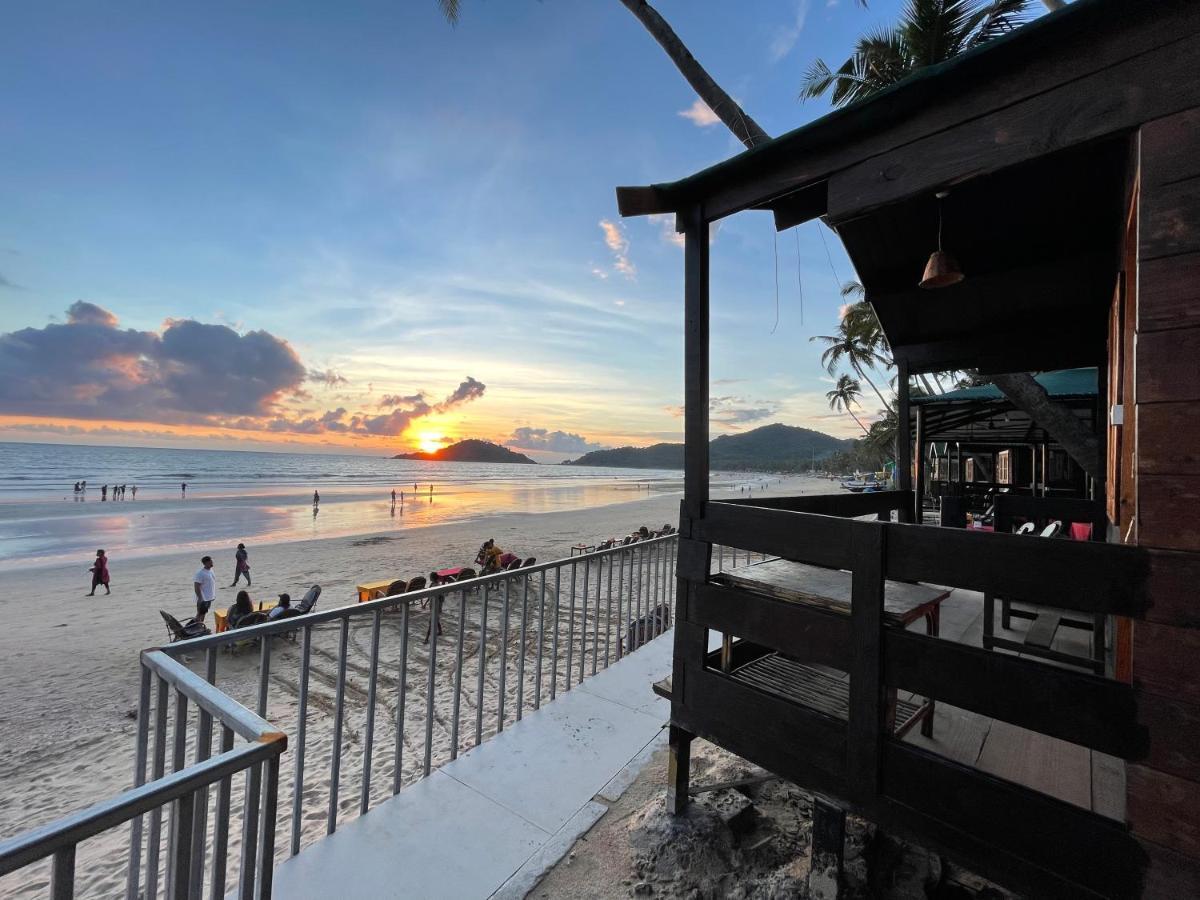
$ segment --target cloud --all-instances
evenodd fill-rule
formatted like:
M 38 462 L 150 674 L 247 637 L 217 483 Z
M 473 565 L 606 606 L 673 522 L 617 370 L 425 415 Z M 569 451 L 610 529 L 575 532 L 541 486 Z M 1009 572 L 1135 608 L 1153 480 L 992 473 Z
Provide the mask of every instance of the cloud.
M 443 402 L 437 405 L 437 411 L 443 412 L 453 407 L 482 397 L 486 389 L 486 385 L 472 377 L 468 376 Z
M 78 301 L 67 310 L 67 322 L 0 334 L 0 412 L 80 419 L 115 419 L 179 424 L 211 422 L 221 416 L 269 416 L 281 398 L 298 390 L 308 373 L 289 343 L 263 330 L 241 334 L 224 325 L 209 325 L 188 319 L 167 321 L 161 333 L 120 328 L 116 315 L 94 304 Z
M 647 219 L 661 228 L 660 234 L 663 240 L 680 248 L 685 247 L 685 236 L 676 230 L 676 217 L 672 214 L 650 214 Z
M 790 54 L 804 28 L 809 8 L 809 0 L 797 0 L 795 18 L 792 23 L 786 26 L 776 29 L 768 50 L 769 59 L 774 63 L 778 62 Z
M 742 425 L 762 420 L 777 415 L 782 408 L 778 402 L 765 400 L 749 401 L 737 396 L 710 397 L 709 406 L 710 422 L 735 430 Z M 674 417 L 679 418 L 684 415 L 684 408 L 680 406 L 670 406 L 665 409 Z
M 698 127 L 708 127 L 719 123 L 720 119 L 703 100 L 697 98 L 689 108 L 678 112 L 679 116 L 689 119 Z
M 386 394 L 381 397 L 378 403 L 378 408 L 386 408 L 400 406 L 406 406 L 424 401 L 424 395 L 420 393 L 408 396 L 390 394 Z
M 553 431 L 543 428 L 521 427 L 516 429 L 506 442 L 510 446 L 521 450 L 542 451 L 565 453 L 580 453 L 607 448 L 603 445 L 588 441 L 584 436 L 559 430 Z
M 636 277 L 636 268 L 628 258 L 629 242 L 620 224 L 611 221 L 603 218 L 598 224 L 604 235 L 605 243 L 612 252 L 614 257 L 613 268 L 627 278 L 632 279 Z
M 308 380 L 321 384 L 327 388 L 331 388 L 345 385 L 349 383 L 348 379 L 333 370 L 322 370 L 310 369 L 308 373 Z
M 15 290 L 22 290 L 21 286 L 12 281 L 2 273 L 0 273 L 0 288 Z

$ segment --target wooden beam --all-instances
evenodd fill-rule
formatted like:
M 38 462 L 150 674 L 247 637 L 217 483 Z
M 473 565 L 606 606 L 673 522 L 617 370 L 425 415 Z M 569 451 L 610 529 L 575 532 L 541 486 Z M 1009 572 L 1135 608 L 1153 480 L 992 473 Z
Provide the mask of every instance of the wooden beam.
M 1133 688 L 1118 682 L 972 646 L 889 628 L 884 631 L 885 679 L 890 686 L 934 698 L 960 708 L 1126 759 L 1140 759 L 1147 753 L 1148 739 L 1146 728 L 1138 724 Z
M 845 671 L 849 669 L 851 622 L 842 614 L 776 599 L 742 589 L 720 585 L 705 585 L 697 588 L 693 602 L 692 615 L 695 622 L 713 630 L 734 635 L 804 662 L 827 665 Z
M 685 462 L 684 505 L 687 518 L 695 522 L 703 517 L 709 493 L 709 228 L 701 208 L 697 206 L 689 211 L 685 221 L 685 346 L 684 350 L 685 364 Z
M 866 214 L 876 208 L 952 185 L 1141 125 L 1145 122 L 1200 105 L 1200 82 L 1191 75 L 1195 66 L 1194 41 L 1189 34 L 1180 34 L 1170 43 L 1156 47 L 1123 62 L 1060 85 L 1015 104 L 932 135 L 840 171 L 829 179 L 828 218 L 835 225 Z
M 827 200 L 827 182 L 822 181 L 806 187 L 771 202 L 768 206 L 774 213 L 776 231 L 782 231 L 823 216 L 826 212 Z
M 887 531 L 882 523 L 857 523 L 851 534 L 852 584 L 849 707 L 849 722 L 847 736 L 847 777 L 857 803 L 868 804 L 873 802 L 879 789 L 883 712 L 883 682 L 881 676 L 881 662 Z
M 908 361 L 897 357 L 895 361 L 897 372 L 897 397 L 896 410 L 898 419 L 896 455 L 896 477 L 898 486 L 901 491 L 913 492 L 911 444 L 910 385 L 910 373 Z M 911 514 L 901 510 L 901 521 L 911 521 Z
M 1137 547 L 997 533 L 974 533 L 964 530 L 890 524 L 887 545 L 889 578 L 902 581 L 920 581 L 988 592 L 1030 603 L 1086 612 L 1143 617 L 1148 601 L 1142 590 L 1150 572 L 1147 551 Z
M 698 524 L 697 538 L 711 543 L 757 551 L 815 565 L 844 569 L 851 564 L 850 543 L 851 520 L 778 510 L 739 506 L 716 501 L 708 504 L 705 516 Z
M 1145 855 L 1121 824 L 1068 803 L 953 762 L 927 751 L 889 739 L 884 743 L 884 792 L 889 798 L 941 822 L 987 846 L 1012 853 L 1050 873 L 1055 873 L 1103 897 L 1138 897 Z M 1038 893 L 1050 896 L 1061 896 L 1047 884 Z
M 616 188 L 619 214 L 624 217 L 677 212 L 677 208 L 662 191 L 652 186 L 625 186 Z
M 746 499 L 724 499 L 719 502 L 733 505 L 785 510 L 843 517 L 856 517 L 911 507 L 912 499 L 910 492 L 894 490 L 868 493 L 813 494 L 790 497 L 766 497 Z

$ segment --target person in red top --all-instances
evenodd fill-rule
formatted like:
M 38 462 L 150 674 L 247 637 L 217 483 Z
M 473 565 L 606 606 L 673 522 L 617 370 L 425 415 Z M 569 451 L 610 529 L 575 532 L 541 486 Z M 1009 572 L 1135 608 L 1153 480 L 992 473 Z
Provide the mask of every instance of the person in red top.
M 86 596 L 94 596 L 97 587 L 103 585 L 107 594 L 112 594 L 109 588 L 110 578 L 108 568 L 108 562 L 104 549 L 99 549 L 96 554 L 96 558 L 94 564 L 89 571 L 92 573 L 92 579 L 91 592 Z

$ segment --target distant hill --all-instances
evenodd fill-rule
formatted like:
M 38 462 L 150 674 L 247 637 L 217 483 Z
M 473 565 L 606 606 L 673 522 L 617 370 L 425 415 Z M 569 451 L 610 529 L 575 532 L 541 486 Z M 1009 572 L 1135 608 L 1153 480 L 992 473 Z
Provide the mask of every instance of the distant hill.
M 468 439 L 447 446 L 431 453 L 421 453 L 397 454 L 391 458 L 395 459 L 433 461 L 536 464 L 534 460 L 524 455 L 490 442 L 473 439 Z
M 793 471 L 808 469 L 814 460 L 819 461 L 835 453 L 847 451 L 854 446 L 854 440 L 837 438 L 809 429 L 772 423 L 740 434 L 721 436 L 710 442 L 710 466 L 715 470 Z M 683 469 L 683 443 L 661 443 L 641 448 L 630 447 L 593 451 L 563 464 L 609 467 Z

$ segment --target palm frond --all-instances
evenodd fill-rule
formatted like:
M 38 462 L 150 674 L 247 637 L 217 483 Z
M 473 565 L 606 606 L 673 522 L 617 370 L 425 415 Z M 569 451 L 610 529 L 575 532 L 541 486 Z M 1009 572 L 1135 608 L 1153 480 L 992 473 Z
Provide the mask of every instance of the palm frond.
M 991 0 L 975 12 L 968 24 L 969 35 L 965 44 L 966 49 L 980 45 L 1010 32 L 1024 24 L 1031 18 L 1029 11 L 1031 0 Z
M 439 8 L 446 19 L 451 25 L 457 25 L 460 14 L 460 0 L 437 0 Z

